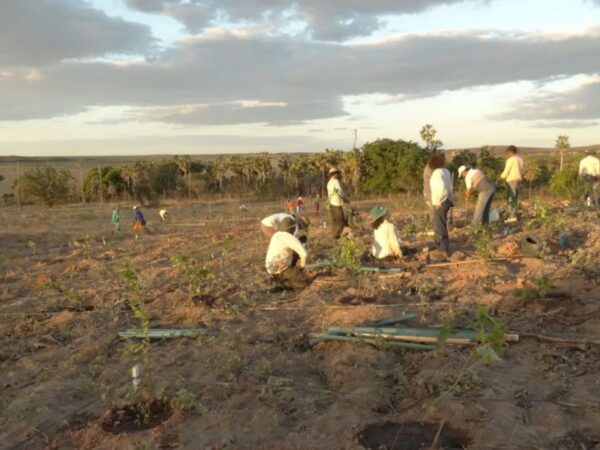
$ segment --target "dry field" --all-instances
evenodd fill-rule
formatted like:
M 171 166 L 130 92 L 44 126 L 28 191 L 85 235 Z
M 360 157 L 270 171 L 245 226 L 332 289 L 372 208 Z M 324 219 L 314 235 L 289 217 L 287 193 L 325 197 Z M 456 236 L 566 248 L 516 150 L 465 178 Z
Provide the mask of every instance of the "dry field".
M 250 219 L 239 218 L 238 203 L 171 205 L 169 223 L 160 224 L 156 210 L 147 210 L 148 230 L 135 239 L 129 225 L 129 209 L 123 208 L 124 228 L 119 235 L 112 233 L 109 206 L 1 209 L 0 336 L 0 447 L 8 449 L 413 449 L 436 447 L 450 449 L 600 449 L 600 288 L 600 221 L 597 212 L 574 209 L 527 211 L 521 225 L 496 227 L 490 239 L 474 238 L 467 226 L 451 228 L 455 265 L 427 265 L 421 211 L 398 198 L 392 202 L 394 217 L 406 245 L 416 250 L 402 265 L 404 272 L 390 274 L 364 273 L 355 276 L 342 269 L 315 271 L 315 281 L 303 292 L 281 291 L 270 283 L 262 265 L 267 244 L 260 234 L 257 219 L 281 208 L 273 203 L 249 204 Z M 336 342 L 307 345 L 307 336 L 333 325 L 356 325 L 415 313 L 414 325 L 472 326 L 480 304 L 508 331 L 521 334 L 521 341 L 508 344 L 500 360 L 486 367 L 469 346 L 445 346 L 436 351 L 391 349 L 382 344 L 375 347 Z M 207 335 L 143 342 L 118 338 L 118 332 L 134 326 L 156 328 L 206 327 Z M 312 262 L 329 256 L 334 246 L 320 219 L 312 217 L 309 245 Z M 543 258 L 522 258 L 516 243 L 528 232 L 548 242 L 548 250 Z M 141 365 L 141 386 L 134 391 L 130 371 L 135 364 Z M 371 231 L 359 225 L 355 235 L 367 245 Z M 566 231 L 569 249 L 558 246 L 558 227 Z M 374 203 L 361 201 L 359 208 L 364 215 Z

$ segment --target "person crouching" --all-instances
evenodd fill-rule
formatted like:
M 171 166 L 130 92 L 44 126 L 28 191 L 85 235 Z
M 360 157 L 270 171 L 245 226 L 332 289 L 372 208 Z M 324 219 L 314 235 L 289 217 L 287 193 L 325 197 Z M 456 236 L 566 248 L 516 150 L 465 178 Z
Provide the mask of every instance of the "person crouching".
M 374 241 L 372 249 L 372 257 L 383 262 L 392 262 L 403 256 L 397 236 L 395 226 L 388 220 L 389 214 L 387 208 L 381 205 L 377 205 L 371 210 L 372 222 L 372 226 L 374 230 Z
M 291 218 L 285 218 L 280 222 L 278 231 L 274 233 L 270 240 L 265 262 L 267 272 L 283 287 L 287 289 L 301 289 L 307 286 L 311 282 L 304 269 L 307 257 L 307 251 L 298 238 L 293 235 L 296 229 L 296 222 Z

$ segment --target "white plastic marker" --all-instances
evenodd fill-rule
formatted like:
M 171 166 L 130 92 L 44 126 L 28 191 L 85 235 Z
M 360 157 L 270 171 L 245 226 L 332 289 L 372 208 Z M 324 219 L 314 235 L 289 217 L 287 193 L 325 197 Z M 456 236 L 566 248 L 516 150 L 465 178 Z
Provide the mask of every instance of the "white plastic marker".
M 141 383 L 141 365 L 137 364 L 131 368 L 131 373 L 133 386 L 134 390 L 138 389 Z

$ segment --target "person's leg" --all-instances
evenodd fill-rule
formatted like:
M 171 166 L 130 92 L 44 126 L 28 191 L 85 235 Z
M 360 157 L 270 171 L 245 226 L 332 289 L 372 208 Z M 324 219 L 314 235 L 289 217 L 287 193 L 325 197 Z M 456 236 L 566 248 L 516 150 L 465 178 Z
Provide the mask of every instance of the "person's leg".
M 435 212 L 433 224 L 435 232 L 436 242 L 438 246 L 439 250 L 449 253 L 449 242 L 447 222 L 448 216 L 449 206 L 448 202 L 444 202 L 444 204 L 438 208 L 435 208 Z
M 344 220 L 345 222 L 343 208 L 340 206 L 330 206 L 330 210 L 332 221 L 332 230 L 333 236 L 336 240 L 341 236 L 344 226 Z
M 511 182 L 506 185 L 508 203 L 510 211 L 510 218 L 516 217 L 518 201 L 519 189 L 519 182 Z
M 482 223 L 483 215 L 486 202 L 486 199 L 484 199 L 484 193 L 479 191 L 476 206 L 473 214 L 472 225 L 478 225 Z
M 482 218 L 482 223 L 487 225 L 489 222 L 490 212 L 493 196 L 495 192 L 495 189 L 491 189 L 488 191 L 486 191 L 484 196 L 485 202 Z

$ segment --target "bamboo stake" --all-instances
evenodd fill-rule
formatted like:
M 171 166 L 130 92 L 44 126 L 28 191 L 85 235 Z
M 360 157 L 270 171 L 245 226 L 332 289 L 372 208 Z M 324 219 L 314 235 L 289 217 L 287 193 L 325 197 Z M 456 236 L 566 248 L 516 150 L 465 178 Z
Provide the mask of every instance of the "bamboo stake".
M 337 341 L 373 345 L 377 346 L 384 345 L 392 347 L 427 350 L 435 350 L 437 346 L 433 345 L 404 342 L 392 342 L 375 339 L 363 338 L 347 336 L 325 335 L 320 335 L 309 340 L 310 345 L 314 345 L 326 341 Z

